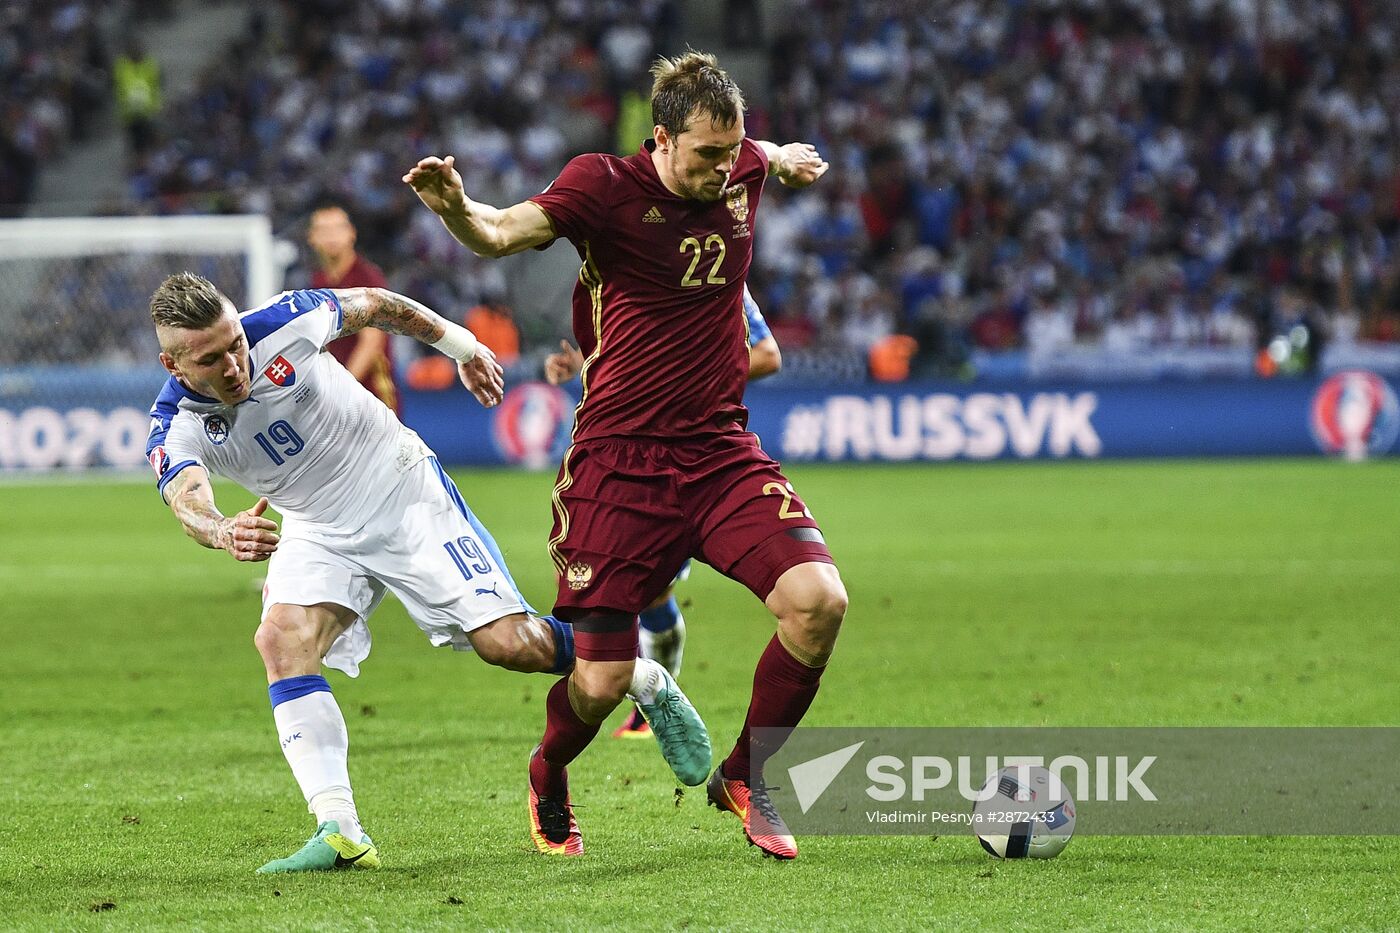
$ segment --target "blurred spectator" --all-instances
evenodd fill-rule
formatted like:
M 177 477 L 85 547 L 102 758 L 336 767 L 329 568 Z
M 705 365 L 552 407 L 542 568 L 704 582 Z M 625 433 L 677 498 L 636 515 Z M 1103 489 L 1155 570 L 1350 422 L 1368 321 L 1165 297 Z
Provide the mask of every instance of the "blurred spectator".
M 144 157 L 154 143 L 157 121 L 163 105 L 161 70 L 158 62 L 146 50 L 138 38 L 134 35 L 127 39 L 125 50 L 115 60 L 113 67 L 113 83 L 118 113 L 127 134 L 129 151 L 134 161 Z
M 899 382 L 908 379 L 911 373 L 911 362 L 918 352 L 918 344 L 914 338 L 905 334 L 892 334 L 882 338 L 869 351 L 869 369 L 871 378 L 878 382 Z
M 653 125 L 650 101 L 650 84 L 639 80 L 633 87 L 623 92 L 619 101 L 616 134 L 615 152 L 620 155 L 629 156 L 637 152 L 643 142 L 651 136 Z
M 346 209 L 337 202 L 324 202 L 311 212 L 308 225 L 307 242 L 315 254 L 318 267 L 311 275 L 312 288 L 389 287 L 382 269 L 356 251 L 357 231 Z M 363 386 L 398 414 L 399 410 L 399 394 L 395 379 L 392 344 L 389 335 L 379 329 L 366 327 L 353 334 L 333 340 L 326 347 Z
M 465 326 L 474 333 L 481 342 L 490 347 L 503 367 L 510 367 L 520 358 L 520 335 L 509 306 L 499 298 L 491 297 L 469 310 L 465 319 Z
M 724 0 L 722 19 L 725 44 L 732 48 L 748 48 L 761 45 L 763 41 L 762 19 L 757 0 Z
M 35 149 L 19 130 L 23 117 L 19 114 L 22 108 L 18 102 L 8 101 L 0 104 L 3 117 L 0 121 L 0 217 L 20 217 L 32 198 L 37 177 L 38 157 Z
M 469 310 L 463 323 L 485 345 L 491 349 L 500 363 L 508 368 L 520 360 L 520 337 L 509 307 L 499 299 L 490 298 Z M 455 361 L 440 354 L 430 353 L 413 360 L 408 366 L 407 379 L 409 386 L 419 391 L 441 391 L 456 385 L 458 375 Z
M 1074 323 L 1066 302 L 1054 295 L 1038 295 L 1031 301 L 1031 308 L 1024 326 L 1026 348 L 1032 356 L 1050 357 L 1072 347 L 1074 342 Z

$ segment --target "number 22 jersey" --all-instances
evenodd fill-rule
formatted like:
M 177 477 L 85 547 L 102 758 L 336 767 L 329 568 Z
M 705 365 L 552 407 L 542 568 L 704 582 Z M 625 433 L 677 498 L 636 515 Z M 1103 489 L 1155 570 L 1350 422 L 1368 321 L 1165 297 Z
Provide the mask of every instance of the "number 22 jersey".
M 573 328 L 585 361 L 574 438 L 578 441 L 609 437 L 688 438 L 742 430 L 748 419 L 742 401 L 749 365 L 743 294 L 752 252 L 754 226 L 769 163 L 755 142 L 743 140 L 724 195 L 712 202 L 681 198 L 664 187 L 652 162 L 650 139 L 638 153 L 626 158 L 594 153 L 573 158 L 546 191 L 529 199 L 547 213 L 555 234 L 571 241 L 584 261 L 573 294 Z
M 407 469 L 431 453 L 421 440 L 348 373 L 323 347 L 340 334 L 343 313 L 335 294 L 324 289 L 284 292 L 262 307 L 239 315 L 248 343 L 251 395 L 235 406 L 196 394 L 171 377 L 155 401 L 146 452 L 161 492 L 183 470 L 195 464 L 229 479 L 269 501 L 286 519 L 349 532 L 363 527 Z

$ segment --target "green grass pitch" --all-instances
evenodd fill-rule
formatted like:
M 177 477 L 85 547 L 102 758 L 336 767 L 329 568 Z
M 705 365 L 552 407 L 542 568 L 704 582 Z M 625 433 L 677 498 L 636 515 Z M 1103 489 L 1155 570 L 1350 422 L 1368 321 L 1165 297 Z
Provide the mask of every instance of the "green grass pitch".
M 297 847 L 314 828 L 275 741 L 260 662 L 250 642 L 260 608 L 252 568 L 188 542 L 149 484 L 84 481 L 0 485 L 0 928 L 32 929 L 775 929 L 1392 927 L 1400 916 L 1400 842 L 1391 838 L 1077 838 L 1057 861 L 997 864 L 970 837 L 802 838 L 799 861 L 777 865 L 745 845 L 736 820 L 703 806 L 703 791 L 681 796 L 653 747 L 601 737 L 570 770 L 588 855 L 571 861 L 538 857 L 527 842 L 524 759 L 540 734 L 549 676 L 512 674 L 428 645 L 395 602 L 374 618 L 375 649 L 358 680 L 328 675 L 351 728 L 351 768 L 361 812 L 387 863 L 381 872 L 261 878 L 252 869 Z M 1396 725 L 1400 675 L 1400 500 L 1396 462 L 1263 461 L 793 468 L 791 478 L 822 521 L 851 593 L 851 612 L 808 724 L 823 725 Z M 701 567 L 681 592 L 690 629 L 683 680 L 725 753 L 743 717 L 753 663 L 773 628 L 760 604 L 738 586 Z M 526 596 L 548 607 L 553 579 L 545 550 L 552 476 L 489 472 L 456 474 L 465 497 L 496 535 Z M 253 500 L 225 483 L 218 491 L 226 512 Z

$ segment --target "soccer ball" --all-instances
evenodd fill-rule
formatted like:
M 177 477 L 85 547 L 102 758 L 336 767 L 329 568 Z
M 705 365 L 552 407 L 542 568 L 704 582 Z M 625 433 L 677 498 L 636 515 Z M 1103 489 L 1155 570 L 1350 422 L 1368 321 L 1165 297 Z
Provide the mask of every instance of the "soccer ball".
M 993 774 L 983 787 L 973 808 L 973 828 L 983 848 L 996 858 L 1053 858 L 1063 850 L 1071 838 L 1075 823 L 1075 804 L 1062 783 L 1044 767 L 1007 767 Z

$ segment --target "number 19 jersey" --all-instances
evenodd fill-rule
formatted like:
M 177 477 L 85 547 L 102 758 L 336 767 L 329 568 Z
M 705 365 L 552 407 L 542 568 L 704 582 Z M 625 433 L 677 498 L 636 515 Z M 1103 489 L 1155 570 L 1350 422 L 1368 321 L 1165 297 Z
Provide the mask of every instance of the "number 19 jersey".
M 179 472 L 194 464 L 232 480 L 254 494 L 265 496 L 285 519 L 313 524 L 331 530 L 351 532 L 364 526 L 405 472 L 431 451 L 323 348 L 341 332 L 343 312 L 335 295 L 326 289 L 284 292 L 262 307 L 239 315 L 249 349 L 251 395 L 234 406 L 196 394 L 171 377 L 154 403 L 146 452 L 161 492 Z

